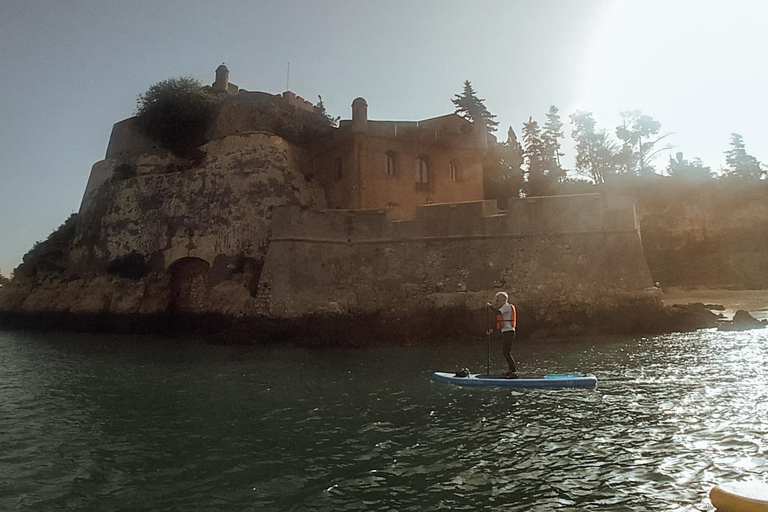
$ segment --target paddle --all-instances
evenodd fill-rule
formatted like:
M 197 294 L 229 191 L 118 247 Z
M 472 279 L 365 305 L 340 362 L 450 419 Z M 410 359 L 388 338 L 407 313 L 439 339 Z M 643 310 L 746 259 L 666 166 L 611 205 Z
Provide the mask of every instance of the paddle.
M 486 302 L 486 329 L 488 346 L 487 349 L 487 370 L 486 375 L 490 375 L 490 357 L 491 339 L 491 335 L 490 330 L 491 332 L 490 319 L 490 312 L 491 304 Z

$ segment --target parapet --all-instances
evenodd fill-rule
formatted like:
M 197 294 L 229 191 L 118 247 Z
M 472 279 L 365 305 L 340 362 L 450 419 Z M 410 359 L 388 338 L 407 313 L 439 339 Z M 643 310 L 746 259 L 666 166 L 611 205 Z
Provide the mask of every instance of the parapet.
M 273 209 L 272 226 L 272 239 L 297 239 L 320 242 L 362 242 L 411 240 L 452 237 L 537 236 L 552 234 L 613 232 L 618 231 L 640 231 L 633 199 L 625 196 L 609 196 L 595 193 L 589 194 L 531 197 L 512 200 L 508 211 L 498 211 L 495 201 L 490 200 L 423 205 L 417 210 L 417 219 L 408 221 L 389 220 L 387 209 L 371 210 L 338 210 L 306 211 L 296 207 L 281 207 Z
M 314 104 L 310 102 L 290 91 L 284 91 L 280 97 L 280 103 L 282 107 L 288 106 L 293 107 L 310 112 L 315 112 L 316 108 Z
M 106 153 L 106 159 L 121 158 L 138 154 L 150 152 L 158 148 L 158 144 L 142 133 L 138 126 L 138 119 L 135 117 L 131 117 L 114 124 L 112 130 Z

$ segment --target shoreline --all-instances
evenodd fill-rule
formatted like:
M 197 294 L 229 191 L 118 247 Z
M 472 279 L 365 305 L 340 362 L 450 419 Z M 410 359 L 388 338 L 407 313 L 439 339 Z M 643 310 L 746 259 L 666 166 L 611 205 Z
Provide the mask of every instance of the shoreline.
M 357 347 L 391 345 L 437 345 L 479 337 L 483 339 L 489 317 L 485 309 L 454 306 L 416 310 L 396 315 L 385 315 L 380 312 L 348 314 L 320 314 L 286 318 L 276 318 L 261 316 L 235 316 L 219 313 L 191 313 L 169 312 L 158 314 L 77 313 L 62 311 L 0 311 L 0 328 L 139 334 L 155 334 L 172 337 L 188 335 L 205 337 L 211 344 L 252 345 L 284 344 L 312 347 Z M 635 299 L 609 304 L 574 304 L 556 311 L 542 307 L 544 317 L 534 304 L 520 304 L 518 337 L 522 339 L 567 338 L 596 335 L 649 335 L 673 332 L 686 332 L 717 326 L 717 317 L 701 306 L 665 305 L 658 300 L 644 301 Z
M 661 299 L 665 306 L 680 305 L 686 305 L 694 303 L 700 303 L 710 305 L 721 305 L 726 309 L 714 312 L 723 314 L 723 320 L 731 320 L 736 311 L 742 309 L 747 311 L 758 320 L 768 319 L 768 290 L 737 290 L 728 288 L 706 287 L 671 287 L 666 289 L 662 289 L 663 293 Z

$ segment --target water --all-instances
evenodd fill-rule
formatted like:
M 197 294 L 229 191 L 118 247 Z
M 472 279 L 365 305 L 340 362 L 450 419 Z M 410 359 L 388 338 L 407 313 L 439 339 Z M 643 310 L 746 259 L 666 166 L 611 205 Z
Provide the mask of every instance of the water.
M 608 338 L 561 341 L 517 340 L 515 353 L 522 372 L 593 372 L 600 378 L 597 390 L 516 390 L 468 389 L 430 382 L 433 369 L 485 371 L 485 342 L 482 336 L 463 347 L 324 350 L 210 346 L 198 340 L 171 341 L 158 338 L 0 331 L 0 511 L 78 510 L 377 511 L 498 510 L 523 511 L 576 510 L 627 511 L 712 510 L 706 495 L 715 483 L 732 480 L 763 480 L 768 454 L 768 388 L 766 384 L 768 336 L 765 332 L 723 333 L 712 331 L 644 338 Z M 494 369 L 502 369 L 503 360 L 494 346 Z

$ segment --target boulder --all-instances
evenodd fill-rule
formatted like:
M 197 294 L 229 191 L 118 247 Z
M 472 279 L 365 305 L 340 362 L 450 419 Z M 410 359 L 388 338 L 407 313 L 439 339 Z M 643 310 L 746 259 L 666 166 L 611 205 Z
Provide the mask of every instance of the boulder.
M 763 328 L 766 326 L 766 320 L 762 321 L 758 320 L 745 310 L 737 310 L 731 322 L 723 322 L 719 325 L 718 330 L 727 331 L 739 331 Z

